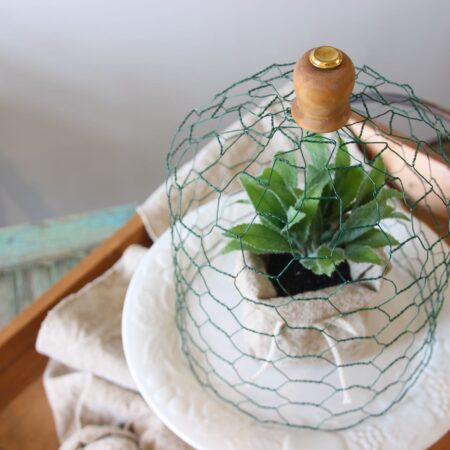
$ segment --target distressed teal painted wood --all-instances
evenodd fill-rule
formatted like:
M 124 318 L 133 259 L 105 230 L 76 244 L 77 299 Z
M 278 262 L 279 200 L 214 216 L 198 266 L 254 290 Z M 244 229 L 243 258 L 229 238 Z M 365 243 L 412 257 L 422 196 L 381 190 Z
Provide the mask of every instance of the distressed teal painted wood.
M 67 216 L 61 219 L 45 221 L 37 225 L 31 226 L 25 225 L 0 229 L 0 270 L 10 268 L 44 258 L 54 258 L 69 253 L 76 252 L 80 249 L 93 246 L 108 236 L 125 222 L 133 213 L 136 205 L 134 204 L 100 210 L 83 214 Z
M 15 277 L 14 273 L 8 273 L 0 275 L 0 327 L 2 326 L 16 314 L 17 314 L 18 305 L 16 303 Z
M 0 328 L 4 325 L 34 299 L 41 294 L 75 265 L 93 248 L 119 228 L 131 217 L 135 210 L 136 204 L 131 204 L 87 213 L 49 220 L 36 225 L 25 225 L 0 229 Z

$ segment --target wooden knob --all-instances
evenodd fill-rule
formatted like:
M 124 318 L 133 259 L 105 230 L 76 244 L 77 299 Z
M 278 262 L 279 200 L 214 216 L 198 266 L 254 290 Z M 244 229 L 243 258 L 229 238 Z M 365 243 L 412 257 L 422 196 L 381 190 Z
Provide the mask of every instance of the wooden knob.
M 307 130 L 314 132 L 331 132 L 343 127 L 347 122 L 351 113 L 349 101 L 355 82 L 355 70 L 351 59 L 343 52 L 331 46 L 322 46 L 310 50 L 299 59 L 294 68 L 293 80 L 296 97 L 292 104 L 292 115 L 297 124 Z

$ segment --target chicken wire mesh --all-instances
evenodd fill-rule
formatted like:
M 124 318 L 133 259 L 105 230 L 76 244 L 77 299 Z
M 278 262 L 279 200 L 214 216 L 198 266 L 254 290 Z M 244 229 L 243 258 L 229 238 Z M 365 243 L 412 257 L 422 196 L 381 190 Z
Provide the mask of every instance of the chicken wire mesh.
M 449 141 L 444 116 L 437 108 L 418 99 L 408 85 L 391 82 L 366 66 L 357 69 L 357 82 L 350 100 L 354 114 L 349 125 L 336 132 L 319 135 L 301 129 L 291 117 L 293 64 L 273 65 L 230 86 L 202 108 L 191 111 L 177 130 L 167 161 L 169 175 L 167 189 L 170 210 L 176 300 L 176 320 L 186 358 L 199 383 L 226 403 L 260 422 L 323 430 L 337 430 L 352 427 L 369 417 L 383 414 L 406 394 L 430 361 L 437 322 L 449 276 L 448 227 L 448 193 L 433 175 L 435 162 L 448 171 L 449 156 L 444 150 Z M 264 226 L 279 234 L 289 223 L 287 212 L 277 215 L 261 206 L 271 196 L 299 211 L 312 205 L 321 217 L 322 228 L 314 222 L 315 237 L 303 227 L 298 233 L 300 244 L 281 232 L 289 246 L 280 269 L 268 271 L 267 256 L 274 248 L 277 236 L 262 236 L 268 251 L 261 251 L 261 241 L 251 241 L 251 226 Z M 332 286 L 293 293 L 285 289 L 283 275 L 295 261 L 306 261 L 310 267 L 331 267 L 337 280 Z M 374 252 L 379 261 L 352 261 L 349 274 L 344 275 L 340 261 L 332 258 L 337 251 L 349 252 L 349 245 L 335 238 L 347 230 L 359 239 L 368 232 L 384 237 Z M 314 190 L 312 171 L 319 152 L 324 156 L 321 169 L 328 177 L 322 189 Z M 259 185 L 259 197 L 248 195 L 243 176 Z M 366 208 L 362 222 L 347 221 L 357 208 Z M 290 206 L 279 189 L 281 183 L 294 197 Z M 326 243 L 331 252 L 320 254 L 313 242 Z M 442 225 L 437 235 L 424 224 Z M 287 179 L 295 173 L 295 179 L 289 189 Z M 380 192 L 390 192 L 380 204 Z M 366 205 L 358 198 L 364 190 Z M 280 174 L 279 185 L 270 184 Z M 235 248 L 225 251 L 231 241 Z

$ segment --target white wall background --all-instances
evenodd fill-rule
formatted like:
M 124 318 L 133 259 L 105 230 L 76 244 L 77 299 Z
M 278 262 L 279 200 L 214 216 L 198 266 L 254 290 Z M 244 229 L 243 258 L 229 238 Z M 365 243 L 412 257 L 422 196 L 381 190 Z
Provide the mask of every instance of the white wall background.
M 30 221 L 143 199 L 164 179 L 164 160 L 174 129 L 190 109 L 205 102 L 225 86 L 274 62 L 291 62 L 310 47 L 329 43 L 345 50 L 357 65 L 368 64 L 392 80 L 411 83 L 417 95 L 450 107 L 450 2 L 434 0 L 380 0 L 369 2 L 354 0 L 327 1 L 251 0 L 204 1 L 196 0 L 0 0 L 0 226 Z

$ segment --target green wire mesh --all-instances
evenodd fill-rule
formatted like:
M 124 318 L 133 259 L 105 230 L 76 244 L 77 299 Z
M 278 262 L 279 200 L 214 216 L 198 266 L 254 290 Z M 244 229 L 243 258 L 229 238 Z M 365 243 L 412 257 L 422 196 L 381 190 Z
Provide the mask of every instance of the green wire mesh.
M 263 423 L 324 430 L 349 429 L 367 418 L 383 414 L 403 397 L 420 376 L 431 357 L 438 316 L 442 306 L 449 277 L 448 232 L 442 228 L 439 237 L 416 217 L 418 212 L 436 226 L 439 222 L 434 212 L 437 204 L 445 211 L 448 225 L 449 205 L 442 188 L 432 177 L 431 165 L 436 159 L 440 164 L 449 165 L 449 157 L 443 149 L 448 145 L 449 136 L 444 124 L 445 118 L 432 106 L 418 99 L 409 86 L 389 81 L 366 66 L 357 69 L 357 79 L 351 102 L 353 110 L 365 118 L 357 131 L 346 126 L 337 133 L 325 134 L 332 160 L 339 138 L 352 148 L 352 164 L 367 168 L 369 163 L 368 142 L 364 139 L 364 128 L 369 125 L 375 130 L 370 142 L 379 143 L 380 152 L 394 152 L 403 169 L 387 174 L 386 180 L 403 192 L 408 221 L 386 220 L 380 227 L 391 232 L 400 243 L 385 250 L 389 262 L 372 281 L 379 281 L 382 287 L 369 302 L 344 311 L 333 304 L 334 295 L 353 283 L 362 281 L 345 281 L 326 296 L 310 294 L 301 300 L 287 295 L 282 302 L 263 301 L 257 306 L 278 315 L 281 326 L 269 332 L 257 328 L 252 307 L 258 302 L 241 290 L 236 280 L 244 268 L 270 279 L 266 272 L 248 263 L 241 251 L 224 255 L 222 251 L 226 243 L 223 233 L 236 224 L 256 220 L 255 211 L 243 203 L 239 175 L 244 172 L 255 175 L 265 167 L 272 167 L 275 152 L 295 152 L 299 176 L 304 185 L 305 167 L 310 163 L 303 142 L 316 136 L 298 127 L 291 117 L 290 108 L 294 95 L 292 88 L 293 64 L 274 65 L 238 82 L 216 95 L 208 105 L 190 112 L 177 130 L 167 161 L 169 176 L 167 188 L 172 226 L 174 276 L 177 296 L 176 321 L 182 342 L 182 349 L 193 372 L 201 385 L 227 404 Z M 336 310 L 332 318 L 325 323 L 292 324 L 286 314 L 286 306 L 294 303 L 329 304 Z M 310 333 L 311 341 L 318 344 L 313 351 L 293 352 L 280 343 L 290 333 Z M 341 318 L 363 317 L 367 326 L 362 334 L 331 332 Z M 420 188 L 419 194 L 412 198 L 403 174 L 407 172 Z M 405 141 L 414 150 L 413 157 L 404 154 L 393 144 Z M 262 351 L 252 351 L 250 342 L 261 334 Z M 359 350 L 350 354 L 344 350 L 349 347 Z

